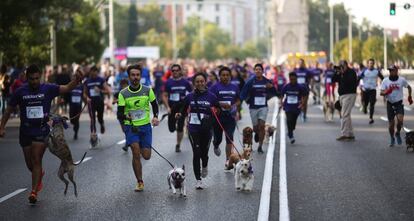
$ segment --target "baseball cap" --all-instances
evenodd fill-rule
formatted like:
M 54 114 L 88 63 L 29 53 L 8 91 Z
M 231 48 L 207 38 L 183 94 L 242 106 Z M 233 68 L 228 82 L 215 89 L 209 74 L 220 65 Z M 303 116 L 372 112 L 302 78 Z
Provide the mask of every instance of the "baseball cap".
M 398 70 L 398 67 L 395 65 L 390 65 L 389 67 L 388 65 L 388 70 Z

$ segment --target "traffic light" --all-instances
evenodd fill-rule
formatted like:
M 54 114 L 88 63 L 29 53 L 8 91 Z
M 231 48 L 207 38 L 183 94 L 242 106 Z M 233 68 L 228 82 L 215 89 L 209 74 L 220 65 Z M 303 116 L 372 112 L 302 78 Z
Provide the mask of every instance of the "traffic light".
M 390 15 L 392 16 L 396 15 L 396 3 L 390 3 Z

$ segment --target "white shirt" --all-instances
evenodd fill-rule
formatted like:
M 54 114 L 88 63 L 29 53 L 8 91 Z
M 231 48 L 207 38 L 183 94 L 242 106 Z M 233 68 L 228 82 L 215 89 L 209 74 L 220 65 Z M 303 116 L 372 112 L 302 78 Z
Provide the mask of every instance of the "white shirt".
M 384 78 L 381 85 L 381 90 L 386 90 L 392 86 L 397 87 L 390 94 L 386 95 L 386 99 L 391 103 L 393 103 L 398 102 L 403 100 L 403 90 L 404 86 L 406 88 L 408 87 L 408 83 L 405 78 L 404 78 L 400 76 L 399 77 L 397 81 L 391 81 L 389 78 L 389 77 Z

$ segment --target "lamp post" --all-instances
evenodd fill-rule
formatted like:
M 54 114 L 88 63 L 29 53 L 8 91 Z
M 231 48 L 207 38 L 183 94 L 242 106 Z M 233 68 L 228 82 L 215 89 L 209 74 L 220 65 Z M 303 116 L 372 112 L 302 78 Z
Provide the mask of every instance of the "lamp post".
M 329 18 L 330 26 L 330 55 L 329 57 L 331 62 L 333 62 L 334 57 L 333 53 L 334 47 L 334 38 L 333 21 L 334 17 L 333 12 L 333 5 L 332 1 L 333 0 L 329 1 L 330 13 L 330 20 Z
M 353 54 L 352 49 L 352 19 L 351 10 L 348 10 L 348 35 L 349 43 L 348 44 L 349 50 L 348 49 L 349 54 L 348 52 L 349 58 L 349 62 L 352 62 L 353 59 L 352 52 Z

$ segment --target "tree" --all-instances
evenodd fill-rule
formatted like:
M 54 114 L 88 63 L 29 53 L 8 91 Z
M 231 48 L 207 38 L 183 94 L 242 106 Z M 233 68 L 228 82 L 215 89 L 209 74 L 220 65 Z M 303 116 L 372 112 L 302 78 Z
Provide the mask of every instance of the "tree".
M 349 58 L 349 38 L 345 38 L 335 44 L 334 53 L 335 59 L 338 60 L 348 60 Z M 353 38 L 352 43 L 352 54 L 353 62 L 362 62 L 362 54 L 361 48 L 362 50 L 362 43 L 359 39 L 355 38 Z
M 406 65 L 410 65 L 410 64 L 414 59 L 414 36 L 407 34 L 405 34 L 402 38 L 397 41 L 395 45 L 395 49 L 398 54 L 404 61 Z
M 160 47 L 160 56 L 162 57 L 166 57 L 171 58 L 172 56 L 172 46 L 170 38 L 169 40 L 169 35 L 165 33 L 159 33 L 154 29 L 150 29 L 150 30 L 143 34 L 139 35 L 139 36 L 136 40 L 136 42 L 142 42 L 146 46 L 156 46 Z
M 383 61 L 384 55 L 384 42 L 383 38 L 376 36 L 372 36 L 365 41 L 363 47 L 362 54 L 365 59 L 373 58 L 374 59 L 377 61 Z
M 135 6 L 136 5 L 131 4 L 129 7 L 128 14 L 128 29 L 127 42 L 127 46 L 132 46 L 134 43 L 138 34 L 138 21 L 137 10 Z

